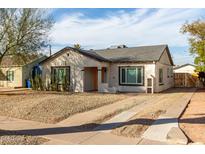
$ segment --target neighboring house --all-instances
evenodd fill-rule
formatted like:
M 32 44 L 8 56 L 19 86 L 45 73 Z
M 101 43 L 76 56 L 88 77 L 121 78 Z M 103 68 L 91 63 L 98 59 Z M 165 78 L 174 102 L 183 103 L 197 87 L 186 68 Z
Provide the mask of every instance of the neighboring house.
M 38 65 L 39 63 L 40 62 L 46 59 L 46 57 L 44 56 L 40 58 L 34 60 L 26 64 L 25 64 L 21 61 L 17 63 L 15 59 L 12 55 L 7 55 L 9 56 L 4 56 L 2 62 L 0 66 L 0 87 L 9 88 L 18 88 L 25 87 L 26 85 L 26 80 L 31 78 L 32 71 L 34 66 Z
M 110 48 L 102 50 L 90 50 L 88 51 L 67 47 L 61 50 L 40 63 L 42 70 L 42 78 L 44 82 L 46 87 L 48 87 L 54 83 L 57 83 L 60 87 L 64 79 L 66 79 L 66 83 L 69 87 L 71 91 L 80 92 L 88 91 L 111 92 L 148 92 L 150 93 L 155 92 L 159 92 L 167 89 L 173 86 L 173 62 L 167 45 L 156 45 L 154 46 L 145 46 L 128 48 L 125 46 L 119 46 L 116 48 Z
M 177 87 L 195 87 L 199 86 L 200 83 L 198 79 L 194 74 L 197 74 L 195 73 L 195 69 L 196 69 L 194 65 L 190 64 L 185 64 L 183 65 L 174 67 L 173 71 L 174 73 L 174 86 Z
M 196 69 L 194 65 L 190 64 L 186 63 L 188 64 L 180 65 L 182 66 L 177 66 L 173 68 L 174 73 L 187 73 L 191 74 L 195 73 L 195 69 Z

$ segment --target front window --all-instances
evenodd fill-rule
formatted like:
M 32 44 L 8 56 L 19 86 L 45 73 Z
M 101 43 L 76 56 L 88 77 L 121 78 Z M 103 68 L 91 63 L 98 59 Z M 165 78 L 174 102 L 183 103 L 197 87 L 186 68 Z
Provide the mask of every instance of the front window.
M 62 84 L 68 84 L 69 86 L 69 82 L 70 74 L 69 67 L 52 67 L 52 83 L 56 83 L 61 85 Z
M 161 67 L 159 70 L 159 84 L 163 84 L 163 69 Z
M 8 71 L 6 72 L 7 76 L 7 80 L 10 81 L 14 81 L 14 71 Z
M 120 67 L 120 84 L 123 85 L 123 84 L 126 85 L 126 84 L 131 85 L 143 85 L 143 67 L 139 66 L 141 67 Z

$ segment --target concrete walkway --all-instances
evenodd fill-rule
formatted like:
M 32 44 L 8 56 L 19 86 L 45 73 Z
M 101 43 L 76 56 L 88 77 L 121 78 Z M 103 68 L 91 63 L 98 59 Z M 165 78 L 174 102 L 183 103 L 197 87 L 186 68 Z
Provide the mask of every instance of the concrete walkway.
M 117 123 L 116 118 L 119 117 L 120 122 L 126 121 L 132 116 L 140 109 L 142 110 L 144 105 L 150 103 L 154 96 L 149 94 L 149 96 L 142 94 L 135 96 L 129 97 L 129 98 L 109 105 L 103 106 L 99 108 L 86 112 L 77 114 L 56 124 L 49 124 L 38 122 L 13 118 L 6 117 L 0 116 L 0 129 L 11 130 L 18 131 L 23 134 L 29 134 L 37 136 L 41 136 L 51 140 L 47 144 L 86 144 L 86 140 L 92 137 L 97 136 L 105 130 L 108 130 L 114 128 L 110 122 Z M 107 136 L 113 144 L 126 144 L 131 143 L 129 144 L 137 143 L 132 141 L 133 140 L 128 138 L 115 136 L 111 134 L 107 134 L 105 135 L 99 135 L 104 137 Z M 101 119 L 104 119 L 107 115 L 111 115 L 120 112 L 123 114 L 120 114 L 109 121 L 109 123 L 105 123 L 96 129 L 90 128 L 86 129 L 85 127 L 93 124 Z M 122 110 L 127 110 L 123 112 L 122 112 Z M 129 114 L 130 111 L 133 114 Z M 123 115 L 123 120 L 121 115 Z M 104 143 L 99 141 L 99 143 Z M 137 106 L 134 108 L 132 107 Z M 161 99 L 161 97 L 158 98 Z
M 161 116 L 145 133 L 143 136 L 143 139 L 139 138 L 130 138 L 118 136 L 111 134 L 110 131 L 117 126 L 121 125 L 132 117 L 139 112 L 147 108 L 152 106 L 159 101 L 169 101 L 169 97 L 180 97 L 176 94 L 170 94 L 166 94 L 144 95 L 134 96 L 120 102 L 104 106 L 97 109 L 75 115 L 57 124 L 48 124 L 37 122 L 25 120 L 15 119 L 17 118 L 0 117 L 0 129 L 10 130 L 14 130 L 20 133 L 26 134 L 30 134 L 36 136 L 41 136 L 50 139 L 50 141 L 44 144 L 138 144 L 161 143 L 165 142 L 164 138 L 171 127 L 175 126 L 176 121 L 170 121 L 165 120 L 162 124 L 160 119 L 177 118 L 181 113 L 187 104 L 186 101 L 191 98 L 192 93 L 188 93 L 183 97 L 179 100 L 179 106 L 174 106 L 169 109 L 164 117 Z M 126 107 L 127 110 L 102 123 L 98 126 L 94 128 L 86 128 L 83 126 L 95 124 L 94 122 L 102 118 L 102 116 L 108 115 L 114 112 L 118 112 Z M 159 135 L 158 139 L 155 134 Z
M 179 128 L 178 119 L 181 115 L 187 106 L 192 96 L 196 89 L 189 89 L 189 93 L 188 93 L 182 97 L 180 99 L 176 100 L 178 105 L 171 106 L 166 112 L 166 113 L 158 117 L 158 118 L 145 132 L 142 136 L 142 138 L 146 140 L 150 140 L 158 142 L 167 143 L 167 145 L 170 141 L 168 139 L 168 135 L 172 128 Z M 178 138 L 172 140 L 179 140 L 179 138 L 181 137 L 185 139 L 183 140 L 187 140 L 185 137 L 185 136 L 180 135 L 182 136 L 177 136 L 180 137 Z M 181 130 L 179 129 L 178 129 L 179 131 Z M 182 141 L 185 142 L 187 141 Z M 180 132 L 179 134 L 181 134 Z M 174 143 L 174 141 L 172 142 Z M 142 141 L 143 143 L 143 140 Z
M 129 98 L 116 102 L 112 104 L 106 105 L 96 109 L 74 115 L 58 123 L 58 125 L 65 126 L 73 126 L 86 124 L 95 122 L 99 122 L 100 120 L 115 114 L 122 112 L 124 110 L 128 110 L 133 107 L 136 106 L 140 106 L 140 105 L 149 103 L 152 102 L 147 100 L 151 100 L 155 97 L 157 96 L 140 94 L 141 95 L 134 96 L 130 96 Z

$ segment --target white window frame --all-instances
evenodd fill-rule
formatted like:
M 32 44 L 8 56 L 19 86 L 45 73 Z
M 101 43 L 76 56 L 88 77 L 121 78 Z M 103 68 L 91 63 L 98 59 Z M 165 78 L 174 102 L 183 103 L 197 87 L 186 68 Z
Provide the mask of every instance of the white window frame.
M 14 81 L 15 75 L 14 71 L 12 70 L 8 70 L 7 72 L 6 70 L 6 75 L 7 81 L 12 82 Z
M 120 75 L 119 76 L 120 80 L 119 84 L 122 85 L 137 85 L 142 86 L 144 83 L 144 67 L 142 66 L 120 66 L 119 69 L 120 67 L 119 72 L 120 70 Z M 140 67 L 141 70 L 141 81 L 139 84 L 138 82 L 134 83 L 128 83 L 127 80 L 127 69 L 129 69 L 130 68 L 135 68 L 136 70 L 136 81 L 138 81 L 138 77 L 137 79 L 138 75 L 137 72 Z M 125 69 L 125 82 L 122 81 L 122 69 Z

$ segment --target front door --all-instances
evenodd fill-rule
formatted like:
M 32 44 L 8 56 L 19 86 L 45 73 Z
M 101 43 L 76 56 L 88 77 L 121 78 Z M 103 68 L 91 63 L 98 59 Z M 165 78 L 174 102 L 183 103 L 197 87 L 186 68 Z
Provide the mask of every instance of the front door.
M 98 88 L 98 72 L 97 67 L 87 67 L 85 68 L 84 69 L 84 91 L 96 91 Z

